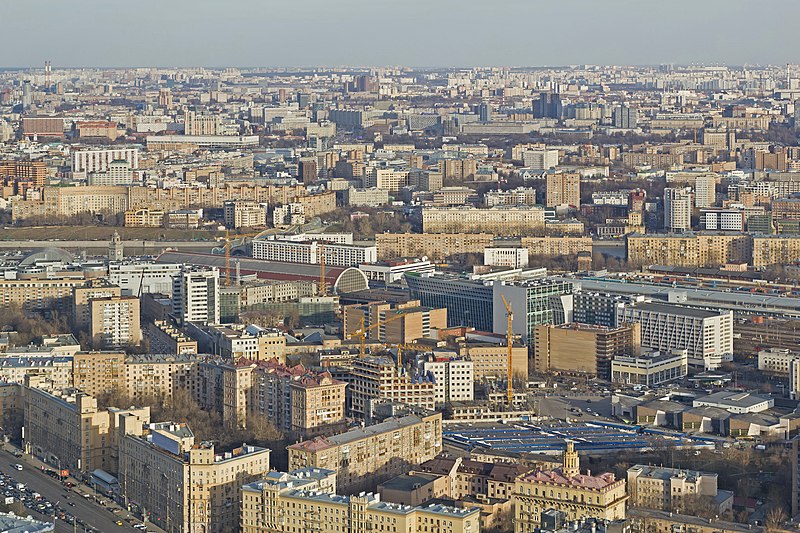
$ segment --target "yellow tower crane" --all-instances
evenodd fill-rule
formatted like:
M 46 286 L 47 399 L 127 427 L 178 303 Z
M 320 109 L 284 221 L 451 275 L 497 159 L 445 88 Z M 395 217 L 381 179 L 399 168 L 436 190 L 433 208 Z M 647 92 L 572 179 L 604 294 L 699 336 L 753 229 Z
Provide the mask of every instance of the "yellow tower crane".
M 251 237 L 255 237 L 261 235 L 264 231 L 242 234 L 235 234 L 232 239 L 228 229 L 226 229 L 225 236 L 225 244 L 224 248 L 225 252 L 225 286 L 231 286 L 231 242 L 238 239 L 243 239 Z
M 504 295 L 501 295 L 506 310 L 507 324 L 507 401 L 510 407 L 513 403 L 513 369 L 512 365 L 513 353 L 513 312 Z
M 327 296 L 326 271 L 325 266 L 324 243 L 320 243 L 318 248 L 318 252 L 320 261 L 320 273 L 319 292 L 322 297 Z
M 381 326 L 381 324 L 386 324 L 405 316 L 402 314 L 397 314 L 381 322 L 379 314 L 376 323 L 365 327 L 365 318 L 363 315 L 360 320 L 360 328 L 352 333 L 348 337 L 351 339 L 356 337 L 360 337 L 360 356 L 366 356 L 365 347 L 365 340 L 368 332 Z

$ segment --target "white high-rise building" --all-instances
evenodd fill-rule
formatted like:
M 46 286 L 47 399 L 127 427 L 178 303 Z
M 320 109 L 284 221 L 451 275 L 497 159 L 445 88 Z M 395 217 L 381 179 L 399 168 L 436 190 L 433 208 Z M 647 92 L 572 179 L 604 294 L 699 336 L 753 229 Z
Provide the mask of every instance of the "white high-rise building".
M 716 202 L 716 176 L 708 174 L 695 177 L 694 199 L 696 208 L 703 208 L 713 206 Z
M 71 153 L 71 164 L 73 174 L 83 175 L 93 172 L 103 172 L 109 169 L 112 162 L 123 160 L 129 163 L 131 169 L 138 169 L 138 149 L 134 148 L 114 148 L 112 149 L 98 149 L 76 150 Z
M 548 170 L 557 167 L 559 163 L 559 151 L 554 149 L 532 149 L 523 152 L 523 163 L 525 167 L 535 169 Z
M 672 232 L 682 232 L 689 231 L 691 227 L 692 193 L 691 188 L 678 189 L 680 188 L 664 188 L 664 226 L 667 231 Z
M 120 287 L 123 296 L 140 296 L 146 293 L 158 293 L 171 296 L 173 289 L 173 278 L 180 273 L 182 268 L 180 264 L 145 262 L 133 262 L 129 263 L 111 262 L 109 266 L 109 273 L 108 278 L 111 283 Z
M 667 352 L 674 350 L 687 350 L 689 366 L 709 370 L 717 369 L 724 362 L 732 360 L 733 348 L 733 312 L 705 310 L 661 303 L 641 302 L 632 305 L 626 305 L 617 314 L 617 325 L 630 322 L 639 322 L 641 329 L 641 347 Z
M 455 358 L 427 360 L 424 356 L 418 363 L 418 368 L 422 374 L 431 374 L 434 379 L 434 396 L 437 407 L 449 402 L 470 401 L 474 400 L 474 362 L 469 360 Z
M 217 268 L 206 269 L 195 267 L 185 266 L 179 274 L 174 277 L 172 302 L 173 312 L 181 323 L 192 322 L 203 324 L 218 324 L 220 317 L 219 288 L 219 272 Z

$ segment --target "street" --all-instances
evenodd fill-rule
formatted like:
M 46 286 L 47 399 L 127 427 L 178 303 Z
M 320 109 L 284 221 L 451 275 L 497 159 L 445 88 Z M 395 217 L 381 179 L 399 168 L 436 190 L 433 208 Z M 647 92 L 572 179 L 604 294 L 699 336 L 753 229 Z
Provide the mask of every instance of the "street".
M 56 520 L 56 531 L 66 533 L 92 528 L 100 532 L 129 531 L 137 531 L 131 524 L 124 522 L 122 526 L 117 526 L 116 522 L 129 514 L 125 510 L 114 513 L 91 500 L 80 495 L 87 492 L 86 487 L 80 485 L 72 489 L 66 489 L 62 486 L 57 478 L 51 478 L 40 470 L 42 463 L 26 454 L 19 458 L 4 449 L 0 449 L 0 472 L 10 476 L 18 482 L 24 483 L 32 490 L 41 494 L 43 498 L 53 503 L 59 502 L 59 505 L 82 521 L 85 525 L 79 523 L 76 527 L 61 520 Z M 36 519 L 53 520 L 52 516 L 44 517 L 37 513 L 32 513 Z M 23 470 L 19 471 L 12 466 L 18 463 L 23 465 Z

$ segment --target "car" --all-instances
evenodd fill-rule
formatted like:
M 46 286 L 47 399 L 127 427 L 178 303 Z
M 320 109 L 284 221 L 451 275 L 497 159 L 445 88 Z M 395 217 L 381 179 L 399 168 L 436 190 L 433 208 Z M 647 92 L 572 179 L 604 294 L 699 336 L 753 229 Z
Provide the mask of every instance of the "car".
M 75 502 L 71 501 L 69 501 L 68 504 L 69 506 L 73 506 L 74 507 L 76 505 Z
M 18 464 L 14 464 L 13 466 L 16 470 L 21 471 L 23 470 L 23 468 L 22 464 L 16 463 Z
M 116 523 L 117 526 L 123 526 L 124 524 L 122 520 L 117 520 Z

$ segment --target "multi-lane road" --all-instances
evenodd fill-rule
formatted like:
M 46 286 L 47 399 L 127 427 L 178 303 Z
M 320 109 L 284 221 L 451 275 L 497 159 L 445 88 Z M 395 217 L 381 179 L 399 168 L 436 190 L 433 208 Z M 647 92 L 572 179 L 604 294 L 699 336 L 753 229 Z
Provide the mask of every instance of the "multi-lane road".
M 4 449 L 0 449 L 0 472 L 27 486 L 27 488 L 39 493 L 46 500 L 63 508 L 81 521 L 75 525 L 69 524 L 62 520 L 56 519 L 56 532 L 61 533 L 81 532 L 90 528 L 105 533 L 119 531 L 138 531 L 123 519 L 129 514 L 123 510 L 114 513 L 110 510 L 118 506 L 104 507 L 94 502 L 93 498 L 86 498 L 81 495 L 90 491 L 85 487 L 79 486 L 72 489 L 66 489 L 57 478 L 52 478 L 41 471 L 41 463 L 27 455 L 18 458 Z M 32 512 L 33 517 L 42 520 L 53 521 L 53 516 L 44 517 L 40 514 Z M 12 465 L 23 464 L 23 470 L 19 471 Z M 116 525 L 118 520 L 123 520 L 123 526 Z M 156 529 L 150 526 L 151 531 Z

